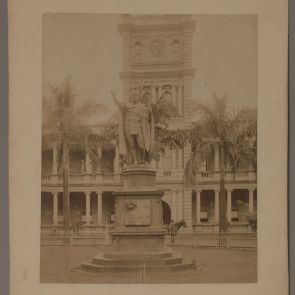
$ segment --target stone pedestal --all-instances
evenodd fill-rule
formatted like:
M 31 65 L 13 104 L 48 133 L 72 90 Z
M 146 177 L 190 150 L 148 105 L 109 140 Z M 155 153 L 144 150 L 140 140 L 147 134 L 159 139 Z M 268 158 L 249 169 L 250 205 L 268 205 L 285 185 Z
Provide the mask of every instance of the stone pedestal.
M 101 254 L 87 262 L 81 265 L 80 269 L 91 271 L 124 270 L 138 270 L 144 262 L 147 267 L 155 270 L 192 268 L 191 260 L 184 263 L 180 254 L 171 252 L 171 249 L 165 246 L 165 231 L 162 226 L 162 206 L 161 199 L 164 193 L 155 188 L 155 183 L 156 171 L 146 167 L 139 166 L 126 169 L 122 172 L 123 184 L 123 190 L 113 193 L 115 200 L 115 228 L 110 232 L 111 240 L 111 245 Z

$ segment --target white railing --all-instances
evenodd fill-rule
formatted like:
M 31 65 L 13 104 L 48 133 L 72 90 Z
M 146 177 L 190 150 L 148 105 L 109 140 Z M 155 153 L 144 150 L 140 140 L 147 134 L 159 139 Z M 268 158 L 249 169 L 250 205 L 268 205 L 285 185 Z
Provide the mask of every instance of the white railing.
M 175 236 L 167 234 L 165 237 L 165 243 L 169 246 L 180 246 L 203 247 L 219 247 L 249 249 L 257 249 L 257 233 L 253 232 L 249 233 L 241 232 L 226 232 L 222 233 L 216 232 L 198 232 L 196 233 L 182 233 Z M 108 246 L 111 244 L 111 240 L 108 227 L 104 231 L 93 233 L 83 233 L 73 234 L 72 232 L 66 233 L 45 233 L 41 234 L 41 246 L 72 246 L 95 245 Z
M 232 171 L 226 171 L 225 174 L 225 181 L 255 181 L 256 179 L 256 174 L 252 171 L 241 171 L 233 173 Z M 197 175 L 197 181 L 202 182 L 206 182 L 219 181 L 220 179 L 220 172 L 218 171 L 207 171 L 203 172 L 198 172 Z
M 209 172 L 205 171 L 207 172 L 199 172 L 197 175 L 197 180 L 209 181 L 213 181 L 215 176 L 215 174 L 219 176 L 219 173 L 217 174 L 213 172 Z
M 108 246 L 109 244 L 109 233 L 107 232 L 100 232 L 102 233 L 88 234 L 71 234 L 73 233 L 67 234 L 64 233 L 60 234 L 41 234 L 41 246 L 74 246 L 91 245 L 95 245 Z
M 257 232 L 225 232 L 221 233 L 217 232 L 196 232 L 193 236 L 193 247 L 215 247 L 238 248 L 246 248 L 257 249 Z
M 69 183 L 72 184 L 98 184 L 96 183 L 103 184 L 120 184 L 121 180 L 120 174 L 111 174 L 107 175 L 99 174 L 72 174 L 70 175 L 69 176 Z M 64 178 L 60 175 L 48 174 L 43 174 L 41 177 L 42 184 L 44 185 L 48 184 L 55 185 L 61 185 Z
M 51 179 L 51 175 L 42 175 L 41 180 L 42 178 L 42 181 L 50 182 Z
M 118 172 L 113 174 L 73 174 L 69 175 L 69 180 L 70 184 L 101 184 L 110 185 L 115 184 L 117 185 L 121 183 L 121 176 Z M 157 175 L 156 182 L 165 182 L 182 181 L 184 173 L 182 169 L 168 170 L 170 171 L 157 170 Z M 252 171 L 243 171 L 234 173 L 230 171 L 226 171 L 225 176 L 225 181 L 256 181 L 256 174 Z M 220 179 L 220 171 L 201 171 L 203 172 L 198 172 L 196 178 L 197 182 L 218 182 Z M 62 183 L 62 175 L 46 174 L 41 175 L 42 184 L 61 185 Z
M 173 169 L 169 170 L 157 170 L 156 178 L 156 182 L 160 182 L 158 183 L 165 182 L 176 182 L 174 181 L 180 182 L 183 180 L 184 174 L 183 170 L 179 169 Z

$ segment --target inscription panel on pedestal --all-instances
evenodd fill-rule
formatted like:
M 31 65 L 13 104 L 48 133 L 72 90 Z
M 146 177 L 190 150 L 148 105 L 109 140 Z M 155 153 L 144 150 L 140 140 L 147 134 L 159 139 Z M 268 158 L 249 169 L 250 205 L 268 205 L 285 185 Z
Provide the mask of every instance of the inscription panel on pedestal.
M 127 226 L 134 225 L 138 226 L 141 225 L 150 225 L 151 222 L 150 217 L 150 209 L 151 211 L 150 204 L 150 200 L 130 200 L 125 202 L 125 225 Z

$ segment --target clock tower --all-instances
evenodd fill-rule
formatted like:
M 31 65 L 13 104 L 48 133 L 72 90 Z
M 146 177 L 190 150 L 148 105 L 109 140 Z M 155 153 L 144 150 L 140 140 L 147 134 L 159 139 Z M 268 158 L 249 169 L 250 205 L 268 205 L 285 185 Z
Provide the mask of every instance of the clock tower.
M 190 15 L 122 15 L 122 24 L 119 25 L 119 29 L 123 42 L 123 71 L 119 74 L 123 84 L 123 97 L 126 102 L 130 96 L 130 89 L 137 85 L 144 85 L 143 91 L 148 92 L 154 97 L 160 97 L 164 94 L 169 96 L 179 115 L 173 121 L 183 123 L 188 118 L 190 111 L 189 103 L 191 96 L 191 87 L 194 71 L 192 68 L 192 35 L 195 28 L 195 24 Z

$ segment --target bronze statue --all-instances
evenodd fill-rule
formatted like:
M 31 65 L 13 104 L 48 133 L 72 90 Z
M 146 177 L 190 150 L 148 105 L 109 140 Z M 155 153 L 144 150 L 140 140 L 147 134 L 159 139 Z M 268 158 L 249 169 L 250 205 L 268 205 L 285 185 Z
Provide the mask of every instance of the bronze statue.
M 139 164 L 149 164 L 151 160 L 151 156 L 154 145 L 154 118 L 151 109 L 147 103 L 142 103 L 139 90 L 136 88 L 132 90 L 130 103 L 120 103 L 116 98 L 115 92 L 111 91 L 114 102 L 118 105 L 121 115 L 121 121 L 119 125 L 119 146 L 120 154 L 127 160 L 127 164 L 135 166 Z

